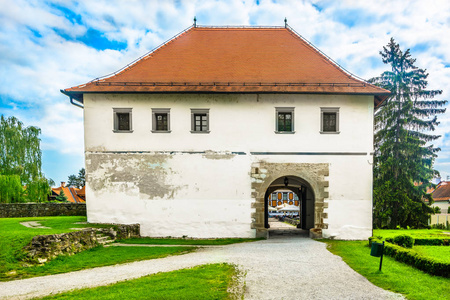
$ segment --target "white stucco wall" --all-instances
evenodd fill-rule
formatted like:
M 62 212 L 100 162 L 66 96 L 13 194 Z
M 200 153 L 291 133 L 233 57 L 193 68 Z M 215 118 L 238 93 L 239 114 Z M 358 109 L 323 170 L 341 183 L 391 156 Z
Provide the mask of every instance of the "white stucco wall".
M 329 193 L 327 213 L 328 228 L 323 231 L 324 236 L 345 239 L 364 239 L 371 235 L 372 223 L 372 186 L 373 96 L 238 94 L 197 95 L 191 94 L 158 95 L 120 94 L 85 94 L 84 99 L 88 221 L 96 222 L 141 223 L 141 235 L 154 236 L 226 237 L 254 237 L 255 231 L 251 226 L 252 201 L 250 170 L 253 162 L 263 161 L 277 163 L 329 163 Z M 294 118 L 295 134 L 275 134 L 275 107 L 295 107 Z M 339 134 L 320 134 L 320 107 L 339 107 Z M 209 134 L 190 134 L 191 108 L 209 108 Z M 113 133 L 113 108 L 132 108 L 132 133 Z M 170 108 L 171 133 L 152 133 L 152 108 Z M 296 152 L 292 155 L 279 155 L 279 152 Z

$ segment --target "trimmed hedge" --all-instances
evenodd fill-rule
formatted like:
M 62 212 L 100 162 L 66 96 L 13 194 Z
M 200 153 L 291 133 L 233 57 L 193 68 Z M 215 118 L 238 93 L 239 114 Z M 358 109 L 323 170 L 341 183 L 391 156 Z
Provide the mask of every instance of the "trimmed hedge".
M 412 249 L 407 249 L 400 246 L 385 242 L 384 254 L 389 256 L 400 262 L 407 264 L 415 268 L 425 272 L 429 274 L 439 276 L 446 277 L 450 277 L 450 263 L 438 261 L 432 258 L 426 257 L 419 254 Z M 371 247 L 372 242 L 381 242 L 379 239 L 372 237 L 369 240 L 369 244 Z
M 435 238 L 431 239 L 415 239 L 415 245 L 434 246 L 449 246 L 450 244 L 450 239 L 442 239 Z
M 402 247 L 407 248 L 412 248 L 414 244 L 414 238 L 408 235 L 398 235 L 393 238 L 386 238 L 386 241 L 390 243 L 395 244 Z

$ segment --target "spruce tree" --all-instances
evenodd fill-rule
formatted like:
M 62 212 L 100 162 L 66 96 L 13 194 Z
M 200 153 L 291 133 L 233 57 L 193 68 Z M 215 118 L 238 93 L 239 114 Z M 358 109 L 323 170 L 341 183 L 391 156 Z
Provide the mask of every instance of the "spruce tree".
M 391 95 L 375 113 L 375 130 L 374 179 L 374 226 L 379 227 L 387 227 L 391 228 L 412 226 L 416 228 L 426 226 L 430 214 L 434 212 L 431 206 L 433 202 L 431 194 L 426 194 L 427 188 L 432 186 L 431 179 L 439 173 L 432 168 L 439 149 L 431 143 L 441 136 L 430 134 L 439 123 L 437 119 L 437 115 L 445 112 L 444 106 L 446 101 L 432 100 L 435 96 L 441 94 L 442 90 L 426 90 L 428 73 L 424 70 L 415 66 L 416 59 L 412 58 L 409 49 L 403 53 L 392 37 L 390 41 L 380 52 L 383 62 L 392 69 L 369 81 L 390 91 Z
M 67 201 L 68 197 L 65 194 L 64 190 L 62 188 L 61 191 L 59 195 L 55 197 L 57 198 L 54 198 L 58 201 L 64 202 Z

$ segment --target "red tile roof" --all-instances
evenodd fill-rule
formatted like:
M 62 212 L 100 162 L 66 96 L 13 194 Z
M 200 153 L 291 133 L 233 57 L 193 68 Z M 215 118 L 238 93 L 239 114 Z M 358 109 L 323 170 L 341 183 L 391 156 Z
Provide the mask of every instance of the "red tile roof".
M 448 181 L 444 181 L 440 183 L 439 183 L 432 195 L 433 195 L 434 202 L 435 201 L 449 201 L 450 199 L 450 182 Z
M 67 198 L 67 201 L 75 203 L 85 203 L 85 201 L 82 197 L 84 196 L 84 187 L 81 189 L 70 187 L 61 186 L 57 188 L 52 188 L 52 192 L 53 192 L 58 195 L 61 193 L 61 190 L 64 190 L 64 193 Z M 81 190 L 81 195 L 80 193 Z
M 111 76 L 95 80 L 86 84 L 62 90 L 63 93 L 82 101 L 82 93 L 125 92 L 196 92 L 255 93 L 314 93 L 375 95 L 375 106 L 385 99 L 390 92 L 352 76 L 337 65 L 288 27 L 257 27 L 191 27 L 166 43 L 144 56 L 133 64 L 115 73 Z

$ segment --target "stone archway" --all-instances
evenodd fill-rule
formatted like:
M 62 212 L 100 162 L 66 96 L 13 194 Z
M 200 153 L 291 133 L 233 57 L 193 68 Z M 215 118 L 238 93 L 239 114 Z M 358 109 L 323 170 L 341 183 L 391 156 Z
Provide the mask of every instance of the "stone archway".
M 324 221 L 328 216 L 323 210 L 328 207 L 327 201 L 328 193 L 325 189 L 330 185 L 324 178 L 329 175 L 329 164 L 325 163 L 275 163 L 259 162 L 252 164 L 251 170 L 252 184 L 251 183 L 253 203 L 251 207 L 256 209 L 252 216 L 252 229 L 256 229 L 256 237 L 267 237 L 267 230 L 265 227 L 265 217 L 264 213 L 265 199 L 266 192 L 271 184 L 278 178 L 288 176 L 298 177 L 307 182 L 313 191 L 315 196 L 314 209 L 314 227 L 310 231 L 310 237 L 322 237 L 322 229 L 328 228 L 328 224 Z

